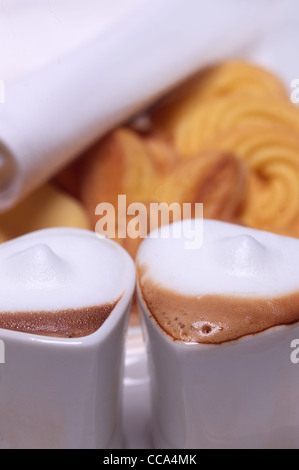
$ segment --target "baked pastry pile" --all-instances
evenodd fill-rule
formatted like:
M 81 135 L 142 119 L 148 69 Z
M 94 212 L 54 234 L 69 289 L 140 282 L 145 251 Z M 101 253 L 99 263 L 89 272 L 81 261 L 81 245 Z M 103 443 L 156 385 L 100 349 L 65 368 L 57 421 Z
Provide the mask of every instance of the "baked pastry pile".
M 293 237 L 299 237 L 299 108 L 291 102 L 289 94 L 281 80 L 272 73 L 259 66 L 235 59 L 215 65 L 199 73 L 177 88 L 131 122 L 121 125 L 114 129 L 60 173 L 50 182 L 9 213 L 0 216 L 0 242 L 31 231 L 47 227 L 66 225 L 94 230 L 98 220 L 96 205 L 105 202 L 115 207 L 115 238 L 134 258 L 142 238 L 118 237 L 118 228 L 128 223 L 132 216 L 118 214 L 118 195 L 126 195 L 126 204 L 142 203 L 147 209 L 151 203 L 180 203 L 203 203 L 203 214 L 205 218 L 221 220 Z
M 234 60 L 215 65 L 201 72 L 171 92 L 140 117 L 113 130 L 54 178 L 50 186 L 37 192 L 8 215 L 0 216 L 0 237 L 1 241 L 32 230 L 50 226 L 71 225 L 94 229 L 98 219 L 95 209 L 98 204 L 104 202 L 112 204 L 116 212 L 115 238 L 135 257 L 141 238 L 118 238 L 118 225 L 128 223 L 128 219 L 123 221 L 118 213 L 118 195 L 126 195 L 126 205 L 137 202 L 148 206 L 152 203 L 203 203 L 203 214 L 206 218 L 222 220 L 299 238 L 299 109 L 291 102 L 289 94 L 281 80 L 272 73 L 259 66 L 239 60 Z M 46 198 L 46 204 L 41 205 L 42 198 Z
M 98 142 L 73 164 L 57 177 L 56 182 L 78 198 L 89 214 L 91 226 L 96 224 L 95 206 L 103 201 L 111 203 L 117 209 L 117 198 L 119 194 L 126 194 L 127 203 L 140 202 L 146 205 L 155 202 L 203 203 L 204 217 L 232 222 L 289 236 L 299 237 L 299 109 L 292 103 L 284 85 L 276 75 L 256 65 L 236 60 L 215 65 L 201 72 L 170 93 L 141 117 L 128 124 L 116 128 Z M 134 257 L 141 239 L 118 239 Z

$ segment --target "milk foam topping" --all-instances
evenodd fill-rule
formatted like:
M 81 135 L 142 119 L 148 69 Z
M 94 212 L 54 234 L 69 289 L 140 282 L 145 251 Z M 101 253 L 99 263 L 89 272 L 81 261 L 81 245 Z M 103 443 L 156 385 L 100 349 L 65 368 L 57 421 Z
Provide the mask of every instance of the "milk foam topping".
M 92 232 L 79 229 L 60 228 L 58 229 L 47 229 L 32 233 L 0 245 L 0 312 L 53 311 L 103 305 L 117 301 L 127 288 L 128 284 L 128 278 L 132 275 L 134 267 L 132 260 L 120 246 L 106 239 L 101 239 Z
M 199 296 L 212 294 L 249 297 L 270 297 L 282 295 L 299 291 L 299 240 L 270 233 L 223 222 L 205 219 L 199 222 L 197 227 L 199 231 L 203 226 L 203 242 L 199 248 L 191 249 L 186 249 L 185 237 L 172 236 L 172 233 L 178 233 L 177 226 L 183 226 L 184 222 L 175 223 L 169 237 L 162 235 L 167 229 L 163 228 L 150 236 L 142 243 L 137 256 L 138 267 L 142 268 L 141 273 L 142 280 L 151 279 L 164 288 L 186 295 Z

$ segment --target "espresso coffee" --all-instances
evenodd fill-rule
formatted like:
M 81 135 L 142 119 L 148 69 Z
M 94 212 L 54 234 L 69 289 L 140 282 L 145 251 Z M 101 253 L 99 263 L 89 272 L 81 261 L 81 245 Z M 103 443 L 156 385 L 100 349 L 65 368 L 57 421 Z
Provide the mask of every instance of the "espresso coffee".
M 39 335 L 72 338 L 85 336 L 93 333 L 100 328 L 111 314 L 121 298 L 125 289 L 125 269 L 122 257 L 119 252 L 119 246 L 100 239 L 93 233 L 83 230 L 48 229 L 27 235 L 0 245 L 0 328 Z
M 76 310 L 70 310 L 51 312 L 28 312 L 6 313 L 0 313 L 0 328 L 39 335 L 69 338 L 74 338 L 86 336 L 93 333 L 100 328 L 113 310 L 117 303 L 115 303 L 94 307 L 89 307 Z
M 299 276 L 297 267 L 299 262 L 299 241 L 294 239 L 220 222 L 205 220 L 203 226 L 203 243 L 200 248 L 193 250 L 186 250 L 182 239 L 176 239 L 157 237 L 147 239 L 143 244 L 138 254 L 137 261 L 138 283 L 140 296 L 150 315 L 159 327 L 172 339 L 192 343 L 218 344 L 238 339 L 245 336 L 255 334 L 276 326 L 299 322 Z
M 299 321 L 299 292 L 282 297 L 264 299 L 260 298 L 254 299 L 238 297 L 231 297 L 212 295 L 205 295 L 201 297 L 184 296 L 155 284 L 151 279 L 140 283 L 143 300 L 153 318 L 163 331 L 176 340 L 195 343 L 218 344 L 228 341 L 235 340 L 247 335 L 258 333 L 272 327 L 284 324 L 291 324 Z

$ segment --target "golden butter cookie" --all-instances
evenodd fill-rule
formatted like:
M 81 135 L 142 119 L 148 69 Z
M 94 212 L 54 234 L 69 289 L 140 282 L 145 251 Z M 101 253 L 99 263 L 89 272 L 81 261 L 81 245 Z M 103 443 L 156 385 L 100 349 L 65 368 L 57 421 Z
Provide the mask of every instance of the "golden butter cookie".
M 256 64 L 241 60 L 230 60 L 216 64 L 208 68 L 198 75 L 194 89 L 197 97 L 202 99 L 231 94 L 243 94 L 260 97 L 278 98 L 285 99 L 289 98 L 286 88 L 282 80 L 275 74 L 271 71 Z
M 230 151 L 245 162 L 249 170 L 248 189 L 246 200 L 241 218 L 244 223 L 250 226 L 292 236 L 299 236 L 296 230 L 299 214 L 299 135 L 291 130 L 279 125 L 268 125 L 263 127 L 251 125 L 232 130 L 219 136 L 211 145 L 211 149 L 224 152 Z
M 154 197 L 155 189 L 159 184 L 165 170 L 174 163 L 175 153 L 173 149 L 151 138 L 148 143 L 132 130 L 125 128 L 119 128 L 106 136 L 84 155 L 84 163 L 81 176 L 80 191 L 80 198 L 90 214 L 91 220 L 94 225 L 96 219 L 95 210 L 98 204 L 105 202 L 111 203 L 117 209 L 119 195 L 126 195 L 127 204 L 134 202 L 148 202 L 150 194 Z
M 290 102 L 279 100 L 272 100 L 254 97 L 233 95 L 209 100 L 199 106 L 189 109 L 188 113 L 179 116 L 173 115 L 169 120 L 167 124 L 167 130 L 169 138 L 178 153 L 184 157 L 188 157 L 193 156 L 207 147 L 211 141 L 217 139 L 219 134 L 229 130 L 233 131 L 241 126 L 249 126 L 280 125 L 299 133 L 299 109 Z
M 27 197 L 13 208 L 6 212 L 0 215 L 0 243 L 37 230 L 54 227 L 65 227 L 65 226 L 77 228 L 90 229 L 90 225 L 88 216 L 82 204 L 64 192 L 58 189 L 51 184 L 46 184 Z
M 289 101 L 289 94 L 283 82 L 277 75 L 266 69 L 258 65 L 248 62 L 240 60 L 230 60 L 213 65 L 204 69 L 177 87 L 163 98 L 157 105 L 151 113 L 151 119 L 156 132 L 161 132 L 171 137 L 172 133 L 171 131 L 176 123 L 203 104 L 207 100 L 216 99 L 235 95 L 266 99 L 276 100 Z
M 165 97 L 161 100 L 160 107 L 166 109 L 169 104 L 175 106 L 179 103 L 183 105 L 194 105 L 194 101 L 199 101 L 212 98 L 235 94 L 247 95 L 259 97 L 279 98 L 288 100 L 289 96 L 284 82 L 275 74 L 271 71 L 256 64 L 241 60 L 234 59 L 218 63 L 205 68 L 178 86 Z
M 232 153 L 220 152 L 204 152 L 195 157 L 181 161 L 176 166 L 165 178 L 156 194 L 159 200 L 170 204 L 175 201 L 181 204 L 186 203 L 203 203 L 204 217 L 228 220 L 232 220 L 236 218 L 238 210 L 242 205 L 246 196 L 247 180 L 247 171 L 245 163 L 235 157 Z
M 203 203 L 205 217 L 231 220 L 236 217 L 236 212 L 245 198 L 247 173 L 244 163 L 230 154 L 217 153 L 202 154 L 192 159 L 184 160 L 179 159 L 173 149 L 164 142 L 150 138 L 142 138 L 132 130 L 120 128 L 108 135 L 86 154 L 81 184 L 81 198 L 90 215 L 93 226 L 99 231 L 104 230 L 109 233 L 128 250 L 130 254 L 134 257 L 140 242 L 140 237 L 127 234 L 126 230 L 131 228 L 134 234 L 134 224 L 140 208 L 145 209 L 144 222 L 146 229 L 144 237 L 152 226 L 149 217 L 152 203 L 165 203 L 169 206 L 176 202 L 179 206 L 179 215 L 170 212 L 169 222 L 182 217 L 182 203 L 190 203 L 193 211 L 195 202 Z M 109 216 L 98 212 L 97 208 L 102 203 L 110 203 L 114 209 Z M 119 196 L 126 196 L 125 202 L 126 208 L 119 207 Z M 128 214 L 125 210 L 130 206 L 132 213 Z

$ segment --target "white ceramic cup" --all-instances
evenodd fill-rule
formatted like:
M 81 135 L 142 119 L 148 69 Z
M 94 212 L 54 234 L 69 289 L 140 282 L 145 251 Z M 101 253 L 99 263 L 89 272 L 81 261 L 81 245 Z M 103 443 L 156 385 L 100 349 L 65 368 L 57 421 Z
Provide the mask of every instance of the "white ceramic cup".
M 151 397 L 151 431 L 155 448 L 189 449 L 256 448 L 299 448 L 299 408 L 297 395 L 299 388 L 299 366 L 292 363 L 290 359 L 291 350 L 290 345 L 292 340 L 299 337 L 299 329 L 298 325 L 275 327 L 265 332 L 229 343 L 215 346 L 176 342 L 161 331 L 142 303 L 147 347 Z
M 125 336 L 131 304 L 131 300 L 135 285 L 135 269 L 133 261 L 125 251 L 113 241 L 100 237 L 98 243 L 116 247 L 121 265 L 125 270 L 125 289 L 121 298 L 102 326 L 95 332 L 87 336 L 75 338 L 50 337 L 15 331 L 0 329 L 0 337 L 5 350 L 5 362 L 0 365 L 0 448 L 62 448 L 66 449 L 81 448 L 118 448 L 122 446 L 121 406 L 122 398 Z M 94 233 L 86 231 L 86 237 L 96 237 Z M 65 229 L 49 229 L 58 232 Z M 66 229 L 74 233 L 76 229 Z
M 174 339 L 162 330 L 147 308 L 138 285 L 137 291 L 148 357 L 148 367 L 150 380 L 151 410 L 151 431 L 155 448 L 166 449 L 238 449 L 299 448 L 299 366 L 291 361 L 292 350 L 291 345 L 293 340 L 299 337 L 299 324 L 276 326 L 264 331 L 220 344 L 209 344 L 187 343 Z M 159 258 L 158 251 L 151 250 L 152 262 Z M 167 253 L 163 262 L 173 262 L 171 254 Z M 184 263 L 180 267 L 183 279 Z M 174 279 L 176 274 L 171 272 Z

